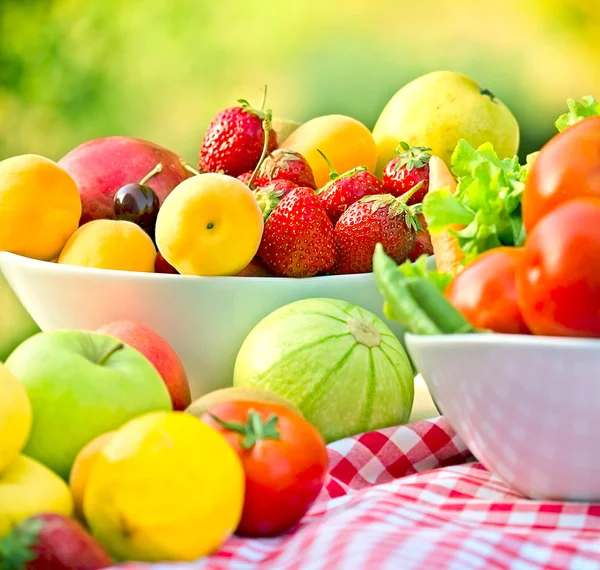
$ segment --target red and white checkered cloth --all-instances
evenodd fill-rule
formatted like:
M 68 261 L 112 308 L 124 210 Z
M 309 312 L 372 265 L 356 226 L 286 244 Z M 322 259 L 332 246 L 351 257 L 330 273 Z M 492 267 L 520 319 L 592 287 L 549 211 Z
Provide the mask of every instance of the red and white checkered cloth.
M 468 450 L 443 417 L 410 425 L 381 430 L 338 441 L 329 446 L 330 478 L 320 498 L 299 526 L 285 535 L 272 539 L 242 539 L 234 536 L 214 555 L 192 563 L 141 565 L 132 563 L 118 567 L 122 570 L 306 570 L 448 569 L 465 570 L 507 568 L 518 570 L 559 569 L 600 570 L 600 505 L 531 501 L 520 496 L 471 457 Z

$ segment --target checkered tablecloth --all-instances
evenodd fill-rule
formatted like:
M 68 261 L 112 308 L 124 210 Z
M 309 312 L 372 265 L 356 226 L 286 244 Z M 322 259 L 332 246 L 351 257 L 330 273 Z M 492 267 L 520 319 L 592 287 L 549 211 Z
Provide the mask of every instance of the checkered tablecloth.
M 298 527 L 285 535 L 272 539 L 244 539 L 233 537 L 214 555 L 193 563 L 143 565 L 137 564 L 121 565 L 120 570 L 350 570 L 450 569 L 463 570 L 509 568 L 517 570 L 558 569 L 588 570 L 600 569 L 600 505 L 530 501 L 519 495 L 472 458 L 468 449 L 442 417 L 406 426 L 386 429 L 335 442 L 329 446 L 330 474 L 329 481 L 320 498 Z

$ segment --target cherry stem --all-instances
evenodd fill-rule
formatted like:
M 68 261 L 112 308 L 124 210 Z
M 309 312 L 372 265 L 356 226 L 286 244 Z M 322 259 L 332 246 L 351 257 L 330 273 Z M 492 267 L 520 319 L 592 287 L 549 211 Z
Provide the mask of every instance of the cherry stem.
M 330 172 L 329 176 L 331 180 L 335 180 L 340 177 L 339 176 L 339 175 L 335 169 L 332 164 L 323 152 L 319 149 L 317 149 L 317 151 L 323 158 L 326 162 L 330 170 Z
M 404 203 L 406 203 L 409 198 L 413 195 L 420 189 L 421 189 L 424 184 L 423 180 L 414 186 L 409 190 L 401 195 L 398 199 Z
M 116 352 L 124 348 L 124 344 L 120 342 L 108 349 L 100 358 L 96 364 L 101 365 L 105 364 L 108 359 L 111 356 Z
M 139 183 L 140 185 L 144 185 L 147 181 L 155 175 L 161 172 L 162 172 L 163 167 L 162 163 L 158 163 Z
M 262 121 L 262 125 L 264 134 L 264 142 L 262 151 L 261 156 L 257 164 L 247 185 L 252 191 L 254 181 L 262 164 L 268 153 L 268 149 L 270 136 L 271 124 L 271 120 L 270 115 Z

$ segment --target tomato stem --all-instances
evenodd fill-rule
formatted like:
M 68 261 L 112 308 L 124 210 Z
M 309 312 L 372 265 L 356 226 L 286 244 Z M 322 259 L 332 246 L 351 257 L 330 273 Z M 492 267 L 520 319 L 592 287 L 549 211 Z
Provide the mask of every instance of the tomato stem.
M 212 414 L 210 414 L 214 421 L 224 428 L 246 436 L 241 443 L 241 447 L 246 450 L 250 449 L 257 443 L 266 439 L 270 439 L 279 440 L 281 436 L 277 428 L 278 416 L 271 416 L 265 423 L 260 414 L 253 410 L 249 410 L 247 418 L 247 422 L 245 425 L 237 422 L 230 422 L 223 420 Z

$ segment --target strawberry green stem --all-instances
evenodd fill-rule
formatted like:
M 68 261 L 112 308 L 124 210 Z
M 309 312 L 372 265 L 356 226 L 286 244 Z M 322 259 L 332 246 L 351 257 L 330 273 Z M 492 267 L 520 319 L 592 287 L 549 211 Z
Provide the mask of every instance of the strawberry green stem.
M 241 443 L 241 447 L 245 450 L 249 450 L 257 443 L 266 439 L 280 440 L 281 436 L 277 428 L 278 416 L 273 416 L 264 423 L 260 414 L 251 409 L 248 413 L 246 425 L 236 422 L 230 422 L 223 420 L 212 414 L 210 414 L 214 421 L 224 428 L 245 436 Z
M 265 104 L 266 104 L 267 92 L 267 85 L 265 85 L 261 102 L 260 109 L 261 111 L 264 110 Z
M 262 124 L 264 135 L 264 142 L 262 151 L 261 156 L 256 166 L 248 183 L 248 187 L 253 190 L 253 183 L 268 153 L 268 149 L 270 136 L 271 124 L 271 120 L 270 116 L 263 120 Z
M 163 167 L 162 163 L 158 163 L 139 183 L 139 185 L 143 185 L 151 178 L 155 175 L 161 172 L 162 172 Z
M 40 520 L 32 518 L 23 521 L 14 527 L 10 533 L 0 541 L 0 570 L 25 570 L 30 562 L 34 561 L 36 557 L 35 547 L 43 524 Z
M 335 169 L 332 164 L 323 152 L 319 149 L 317 149 L 317 151 L 323 158 L 326 162 L 330 170 L 330 172 L 329 176 L 331 180 L 335 180 L 339 178 L 339 174 Z

